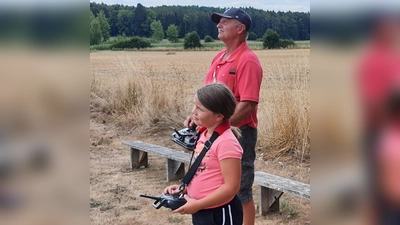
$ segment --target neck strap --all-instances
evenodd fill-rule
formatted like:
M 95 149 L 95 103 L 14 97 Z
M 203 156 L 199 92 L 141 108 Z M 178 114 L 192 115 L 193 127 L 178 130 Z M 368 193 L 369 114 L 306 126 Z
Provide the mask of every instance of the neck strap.
M 218 126 L 216 127 L 212 135 L 209 140 L 205 142 L 204 147 L 200 154 L 196 159 L 192 166 L 191 166 L 189 170 L 182 180 L 182 186 L 188 186 L 190 182 L 195 174 L 197 169 L 206 153 L 210 148 L 212 144 L 218 137 L 221 134 L 230 128 L 230 124 L 229 120 L 223 122 Z M 200 133 L 203 132 L 205 130 L 202 126 L 199 130 Z M 194 153 L 196 151 L 193 151 L 193 155 Z M 199 133 L 199 138 L 200 136 L 201 135 Z

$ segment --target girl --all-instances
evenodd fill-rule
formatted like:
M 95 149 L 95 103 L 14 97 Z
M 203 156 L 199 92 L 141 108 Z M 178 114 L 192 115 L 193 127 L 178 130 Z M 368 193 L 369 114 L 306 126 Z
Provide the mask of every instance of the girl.
M 400 86 L 396 86 L 389 96 L 384 109 L 386 120 L 378 137 L 376 152 L 373 154 L 373 158 L 377 161 L 374 162 L 373 181 L 377 181 L 373 189 L 375 192 L 373 196 L 375 201 L 373 205 L 377 207 L 374 211 L 376 214 L 374 219 L 377 220 L 375 224 L 383 224 L 388 225 L 395 224 L 399 224 L 400 220 Z
M 237 139 L 239 135 L 238 128 L 231 128 L 229 120 L 236 108 L 236 101 L 231 91 L 223 83 L 213 83 L 200 88 L 196 93 L 192 113 L 195 124 L 206 129 L 200 134 L 194 153 L 194 157 L 197 157 L 203 149 L 205 142 L 210 139 L 213 132 L 218 132 L 219 136 L 212 144 L 203 159 L 194 176 L 188 186 L 183 192 L 188 203 L 173 211 L 175 213 L 188 214 L 192 214 L 192 221 L 194 225 L 233 224 L 242 224 L 243 218 L 243 214 L 241 202 L 236 195 L 239 191 L 241 178 L 241 158 L 243 151 Z M 168 187 L 164 190 L 164 194 L 176 194 L 180 185 L 173 185 Z

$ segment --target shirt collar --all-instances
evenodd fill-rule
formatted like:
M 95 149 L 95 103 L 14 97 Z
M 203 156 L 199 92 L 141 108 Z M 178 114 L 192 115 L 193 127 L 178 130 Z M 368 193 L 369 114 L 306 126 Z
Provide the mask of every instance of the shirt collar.
M 244 42 L 238 46 L 232 54 L 226 61 L 227 62 L 231 62 L 235 60 L 241 51 L 243 51 L 249 49 L 249 47 L 248 47 L 246 42 Z M 222 57 L 226 54 L 226 50 L 223 55 L 222 53 Z
M 227 121 L 224 121 L 220 124 L 214 129 L 214 132 L 216 132 L 220 135 L 226 131 L 226 130 L 230 128 L 231 125 L 229 120 L 225 120 Z M 206 130 L 206 127 L 200 127 L 199 130 L 200 134 L 201 133 Z

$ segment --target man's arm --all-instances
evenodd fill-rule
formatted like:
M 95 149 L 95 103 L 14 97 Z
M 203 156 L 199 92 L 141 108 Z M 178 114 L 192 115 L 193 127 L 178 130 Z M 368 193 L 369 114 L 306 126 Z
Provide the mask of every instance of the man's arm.
M 253 112 L 256 108 L 258 104 L 257 102 L 247 101 L 242 101 L 237 104 L 234 114 L 231 116 L 230 121 L 232 125 L 236 125 L 237 124 Z

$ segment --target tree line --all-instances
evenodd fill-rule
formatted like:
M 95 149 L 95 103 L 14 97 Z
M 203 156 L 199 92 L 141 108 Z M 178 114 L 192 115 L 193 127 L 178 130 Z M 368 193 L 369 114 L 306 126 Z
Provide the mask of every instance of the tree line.
M 165 33 L 169 27 L 173 26 L 176 31 L 179 38 L 183 38 L 189 32 L 196 31 L 202 40 L 207 35 L 217 40 L 218 32 L 216 26 L 211 20 L 211 14 L 215 12 L 223 12 L 227 8 L 195 6 L 166 6 L 146 7 L 139 3 L 135 6 L 129 6 L 118 4 L 109 5 L 90 2 L 91 18 L 105 18 L 109 26 L 109 36 L 119 36 L 123 35 L 128 36 L 153 37 L 154 25 L 161 26 Z M 243 8 L 252 18 L 252 27 L 250 31 L 249 39 L 255 39 L 263 37 L 268 29 L 276 31 L 281 38 L 295 40 L 310 40 L 310 13 L 296 12 L 267 11 L 250 7 Z

